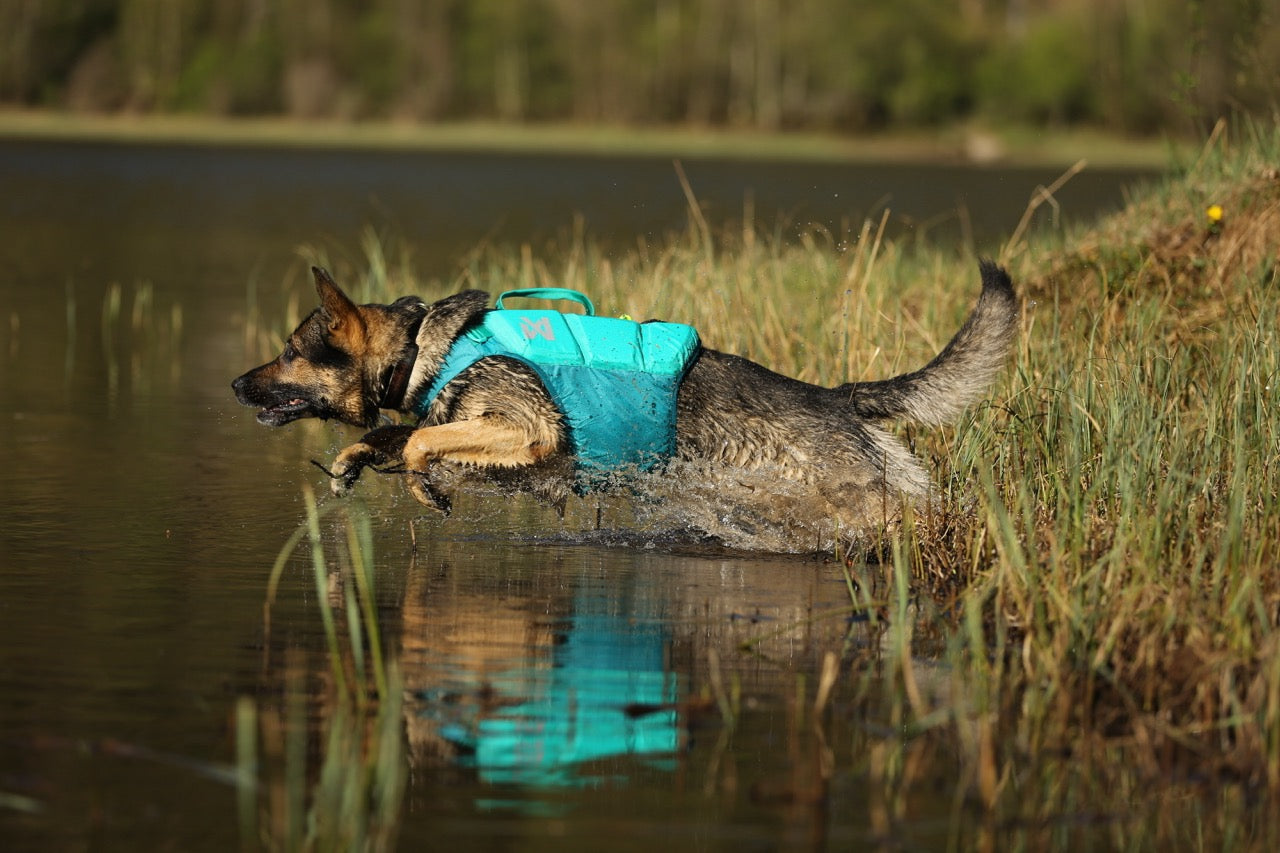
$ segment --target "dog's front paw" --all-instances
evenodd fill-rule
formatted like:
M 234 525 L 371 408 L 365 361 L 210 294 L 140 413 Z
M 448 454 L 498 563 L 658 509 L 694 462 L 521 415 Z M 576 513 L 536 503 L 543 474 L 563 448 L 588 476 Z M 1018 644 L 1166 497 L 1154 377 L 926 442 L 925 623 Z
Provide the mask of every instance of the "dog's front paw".
M 407 487 L 411 494 L 419 503 L 436 510 L 446 517 L 451 513 L 451 501 L 448 495 L 436 488 L 430 481 L 427 475 L 416 472 L 408 472 L 405 477 Z
M 329 469 L 331 493 L 337 497 L 343 497 L 349 493 L 365 467 L 374 463 L 378 455 L 374 449 L 363 443 L 358 443 L 348 447 L 341 451 Z

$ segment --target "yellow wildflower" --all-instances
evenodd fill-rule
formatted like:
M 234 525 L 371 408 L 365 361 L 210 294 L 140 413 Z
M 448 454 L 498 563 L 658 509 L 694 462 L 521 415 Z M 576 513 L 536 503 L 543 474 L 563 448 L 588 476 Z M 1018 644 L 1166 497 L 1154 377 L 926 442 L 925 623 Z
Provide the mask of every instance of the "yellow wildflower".
M 1216 225 L 1222 221 L 1224 214 L 1223 208 L 1217 203 L 1211 205 L 1206 209 L 1206 214 L 1211 225 Z

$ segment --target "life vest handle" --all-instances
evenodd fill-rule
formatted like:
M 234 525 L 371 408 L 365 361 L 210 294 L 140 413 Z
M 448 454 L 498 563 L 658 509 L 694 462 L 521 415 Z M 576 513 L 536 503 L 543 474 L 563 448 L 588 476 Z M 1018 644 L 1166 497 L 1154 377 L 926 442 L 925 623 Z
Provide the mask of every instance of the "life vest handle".
M 494 306 L 500 310 L 504 308 L 503 301 L 508 297 L 531 298 L 537 298 L 553 300 L 565 300 L 575 302 L 583 307 L 587 316 L 595 316 L 594 306 L 590 299 L 583 293 L 571 289 L 550 287 L 548 288 L 529 288 L 506 291 L 499 296 Z

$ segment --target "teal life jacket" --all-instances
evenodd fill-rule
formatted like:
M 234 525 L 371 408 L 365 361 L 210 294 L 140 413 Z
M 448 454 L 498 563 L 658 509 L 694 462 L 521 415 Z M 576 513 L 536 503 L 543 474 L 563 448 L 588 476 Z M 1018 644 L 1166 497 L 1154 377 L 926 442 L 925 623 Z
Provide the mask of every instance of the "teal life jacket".
M 579 467 L 595 474 L 631 467 L 643 470 L 659 465 L 674 453 L 677 394 L 681 381 L 701 346 L 695 328 L 681 324 L 596 317 L 591 301 L 580 292 L 559 288 L 536 288 L 505 292 L 478 324 L 457 339 L 417 407 L 423 414 L 448 383 L 469 366 L 486 357 L 499 355 L 518 359 L 535 370 L 566 421 L 568 438 Z M 572 300 L 586 308 L 586 314 L 565 314 L 557 311 L 503 309 L 503 300 L 511 296 Z

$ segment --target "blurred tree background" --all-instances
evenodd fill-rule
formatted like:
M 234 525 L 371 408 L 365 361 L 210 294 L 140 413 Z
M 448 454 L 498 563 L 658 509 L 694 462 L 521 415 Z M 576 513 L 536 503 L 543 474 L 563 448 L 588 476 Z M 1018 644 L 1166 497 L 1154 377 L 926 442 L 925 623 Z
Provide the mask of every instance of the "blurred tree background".
M 267 115 L 344 119 L 565 121 L 853 131 L 935 125 L 973 119 L 1047 126 L 1091 125 L 1129 133 L 1176 130 L 1196 132 L 1224 113 L 1275 111 L 1280 84 L 1280 0 L 724 0 L 0 0 L 0 105 L 94 112 L 192 112 L 226 116 Z

